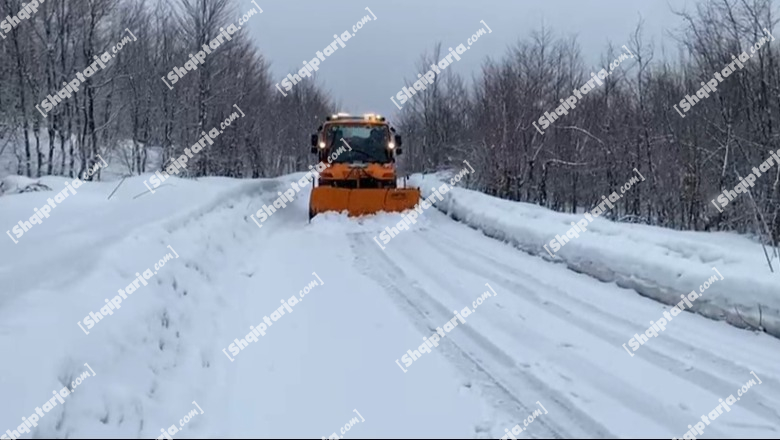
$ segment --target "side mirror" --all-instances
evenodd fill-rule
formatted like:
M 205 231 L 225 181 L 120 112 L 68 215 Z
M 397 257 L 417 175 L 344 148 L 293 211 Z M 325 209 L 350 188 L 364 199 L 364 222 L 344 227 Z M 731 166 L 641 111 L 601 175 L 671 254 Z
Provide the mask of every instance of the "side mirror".
M 311 145 L 315 147 L 316 147 L 318 143 L 318 136 L 317 134 L 313 134 L 312 136 L 311 134 Z
M 396 148 L 396 155 L 402 155 L 403 151 L 403 149 L 401 148 Z
M 403 145 L 402 141 L 402 137 L 400 135 L 396 134 L 394 138 L 395 140 L 395 144 L 399 147 Z

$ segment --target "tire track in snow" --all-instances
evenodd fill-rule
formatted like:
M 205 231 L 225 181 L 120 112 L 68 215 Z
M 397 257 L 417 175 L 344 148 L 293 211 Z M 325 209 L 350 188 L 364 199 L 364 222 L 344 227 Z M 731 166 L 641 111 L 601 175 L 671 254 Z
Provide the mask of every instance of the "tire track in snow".
M 532 292 L 522 298 L 535 302 L 539 308 L 552 308 L 561 316 L 566 315 L 568 320 L 583 330 L 614 345 L 618 351 L 627 335 L 637 332 L 636 325 L 619 315 L 611 314 L 591 304 L 586 303 L 570 295 L 558 287 L 543 282 L 520 266 L 512 267 L 472 247 L 467 248 L 440 231 L 432 230 L 428 233 L 418 235 L 421 239 L 447 257 L 462 270 L 483 276 L 483 272 L 476 271 L 474 265 L 480 260 L 480 270 L 490 273 L 489 277 L 511 287 L 510 292 L 520 296 L 519 291 L 528 291 L 527 287 L 516 280 L 509 279 L 508 274 L 521 272 L 522 282 L 531 281 L 546 293 L 553 293 L 560 298 L 559 303 L 551 303 Z M 689 343 L 673 337 L 658 338 L 657 343 L 642 348 L 642 359 L 683 380 L 719 396 L 743 384 L 726 378 L 733 377 L 749 377 L 751 369 Z M 739 405 L 774 426 L 780 425 L 780 414 L 777 409 L 779 401 L 771 397 L 780 396 L 780 383 L 771 376 L 763 375 L 763 386 Z M 689 354 L 701 364 L 710 366 L 716 371 L 702 370 L 656 349 L 664 346 L 664 351 Z M 617 323 L 626 330 L 625 335 L 605 326 L 602 322 Z M 563 304 L 572 304 L 587 313 L 566 309 Z M 470 255 L 468 259 L 462 258 L 462 254 Z M 452 252 L 457 248 L 461 253 Z M 408 258 L 416 258 L 413 253 Z M 693 318 L 703 318 L 693 314 Z M 709 427 L 708 432 L 716 431 Z M 582 316 L 591 318 L 586 321 Z
M 615 437 L 607 429 L 570 404 L 567 399 L 534 376 L 528 374 L 517 368 L 513 359 L 468 325 L 464 325 L 460 330 L 451 334 L 440 345 L 440 349 L 470 380 L 479 380 L 486 384 L 494 405 L 505 404 L 504 399 L 512 402 L 511 415 L 516 420 L 521 420 L 533 411 L 536 400 L 543 399 L 550 402 L 551 413 L 558 413 L 557 419 L 575 421 L 564 424 L 551 422 L 552 418 L 539 418 L 526 433 L 535 437 L 554 438 L 589 437 Z M 414 324 L 424 333 L 435 331 L 435 327 L 452 317 L 449 309 L 420 288 L 418 284 L 406 276 L 401 268 L 384 253 L 376 251 L 370 237 L 364 234 L 349 234 L 351 245 L 356 255 L 358 269 L 381 285 L 409 316 Z M 498 410 L 506 411 L 505 407 Z
M 546 336 L 544 332 L 512 322 L 508 313 L 495 315 L 491 318 L 498 328 L 514 340 L 539 353 L 538 357 L 549 361 L 539 367 L 553 370 L 561 377 L 571 382 L 571 376 L 588 378 L 587 383 L 580 381 L 619 402 L 621 407 L 625 408 L 638 416 L 652 421 L 659 427 L 685 426 L 690 420 L 663 402 L 655 399 L 627 380 L 611 374 L 590 357 L 582 356 L 574 351 L 582 347 L 574 346 L 564 351 L 558 350 L 553 341 Z M 572 329 L 571 335 L 583 330 L 597 339 L 604 341 L 603 336 L 597 335 L 598 331 L 596 326 L 552 302 L 540 299 L 521 283 L 510 280 L 507 276 L 494 272 L 490 276 L 475 269 L 468 259 L 456 257 L 451 253 L 445 253 L 440 259 L 434 259 L 438 262 L 450 258 L 462 272 L 473 274 L 480 278 L 488 276 L 509 291 L 524 301 L 531 296 L 531 305 L 560 320 L 550 324 L 574 325 L 579 328 Z M 403 260 L 413 262 L 425 274 L 437 272 L 417 252 L 402 248 Z M 566 399 L 566 405 L 577 407 L 576 402 L 571 402 L 567 395 L 580 398 L 577 394 L 570 390 L 559 390 L 547 385 L 545 379 L 530 373 L 535 381 L 542 383 L 550 390 L 544 393 L 556 393 Z M 442 285 L 445 291 L 458 291 L 456 282 L 442 281 L 442 275 L 431 279 Z M 606 341 L 608 346 L 621 350 L 619 341 L 620 336 L 615 334 L 612 342 Z M 710 428 L 710 432 L 721 435 L 718 431 Z

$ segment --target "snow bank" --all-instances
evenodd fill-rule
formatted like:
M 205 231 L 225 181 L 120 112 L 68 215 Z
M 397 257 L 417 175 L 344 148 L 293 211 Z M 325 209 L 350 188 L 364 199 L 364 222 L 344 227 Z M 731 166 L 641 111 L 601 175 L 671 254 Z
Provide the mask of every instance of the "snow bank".
M 0 180 L 0 195 L 7 194 L 16 194 L 28 192 L 47 191 L 52 191 L 47 185 L 41 183 L 37 180 L 32 179 L 22 176 L 10 175 Z
M 760 245 L 746 238 L 729 233 L 684 232 L 642 225 L 616 223 L 599 217 L 591 223 L 587 232 L 569 242 L 551 257 L 543 246 L 571 228 L 571 223 L 583 219 L 580 215 L 558 213 L 535 205 L 504 200 L 466 189 L 454 188 L 435 206 L 450 217 L 482 232 L 487 236 L 507 242 L 524 251 L 548 260 L 562 263 L 572 270 L 592 276 L 604 282 L 614 282 L 621 287 L 630 288 L 642 295 L 669 305 L 678 304 L 681 295 L 696 290 L 715 273 L 712 268 L 717 268 L 725 278 L 714 283 L 692 306 L 694 312 L 715 320 L 723 320 L 739 328 L 761 329 L 780 339 L 780 275 L 771 273 Z M 424 197 L 430 196 L 432 186 L 441 186 L 442 175 L 414 175 L 410 184 L 421 187 Z

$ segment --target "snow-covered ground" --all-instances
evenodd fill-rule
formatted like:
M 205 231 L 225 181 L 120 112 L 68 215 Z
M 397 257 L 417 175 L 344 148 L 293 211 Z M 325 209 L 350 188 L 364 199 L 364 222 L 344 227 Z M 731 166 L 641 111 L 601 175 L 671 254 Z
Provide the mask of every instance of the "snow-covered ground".
M 682 313 L 630 357 L 622 345 L 670 308 L 611 282 L 606 283 L 488 237 L 430 208 L 409 231 L 401 232 L 381 249 L 373 238 L 402 218 L 398 213 L 354 219 L 331 213 L 307 222 L 308 191 L 302 191 L 295 202 L 258 227 L 250 217 L 299 175 L 266 180 L 172 179 L 150 195 L 139 178 L 127 179 L 108 201 L 118 182 L 86 183 L 15 243 L 8 236 L 0 241 L 0 344 L 11 357 L 0 369 L 0 431 L 13 430 L 89 367 L 95 372 L 41 418 L 29 437 L 159 437 L 161 429 L 179 425 L 196 406 L 202 409 L 174 437 L 328 437 L 456 437 L 499 438 L 542 406 L 547 410 L 516 437 L 679 437 L 755 376 L 761 380 L 707 428 L 704 436 L 779 438 L 780 429 L 780 340 L 690 313 Z M 8 230 L 43 206 L 53 191 L 0 196 L 0 224 Z M 319 278 L 324 281 L 236 356 L 228 347 L 260 324 L 285 301 Z M 148 268 L 157 273 L 120 303 L 121 307 L 84 331 L 77 323 L 102 307 Z M 408 350 L 414 350 L 465 307 L 474 310 L 432 349 L 408 366 L 401 359 Z M 718 267 L 724 275 L 705 295 L 729 281 L 739 287 L 739 264 L 701 263 Z M 691 270 L 678 279 L 686 293 L 710 277 Z M 696 250 L 713 244 L 712 237 L 685 236 Z M 65 188 L 65 179 L 42 178 L 49 188 Z M 613 271 L 622 273 L 632 263 L 622 260 Z M 176 253 L 163 267 L 153 268 L 162 257 Z M 475 306 L 489 287 L 497 293 Z M 744 258 L 732 248 L 728 261 Z
M 582 215 L 558 213 L 533 204 L 511 202 L 466 189 L 453 188 L 436 207 L 453 218 L 483 232 L 487 235 L 512 244 L 520 249 L 548 260 L 564 264 L 571 269 L 636 291 L 646 296 L 671 305 L 678 304 L 681 295 L 696 290 L 718 270 L 724 278 L 707 289 L 704 296 L 693 303 L 692 310 L 713 319 L 726 321 L 740 328 L 763 329 L 780 339 L 780 260 L 768 249 L 775 273 L 771 271 L 761 245 L 744 237 L 729 233 L 684 232 L 643 225 L 620 223 L 598 218 L 588 225 L 588 230 L 561 247 L 552 258 L 544 246 L 558 236 L 566 237 L 566 232 L 572 228 L 571 223 L 585 219 Z M 414 176 L 412 182 L 422 188 L 424 197 L 432 193 L 431 188 L 449 180 L 441 175 Z

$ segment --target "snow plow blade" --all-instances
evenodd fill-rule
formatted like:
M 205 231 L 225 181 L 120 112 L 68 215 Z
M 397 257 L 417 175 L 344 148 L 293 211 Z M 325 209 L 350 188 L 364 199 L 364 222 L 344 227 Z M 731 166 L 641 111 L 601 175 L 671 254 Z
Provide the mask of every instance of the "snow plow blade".
M 400 212 L 414 208 L 421 198 L 420 190 L 415 188 L 365 189 L 355 189 L 337 188 L 324 186 L 311 189 L 309 219 L 320 213 L 327 212 L 340 212 L 347 211 L 350 217 L 374 214 L 381 211 L 388 212 Z

